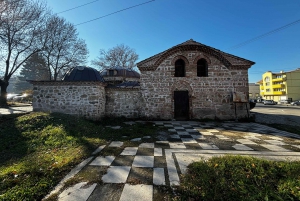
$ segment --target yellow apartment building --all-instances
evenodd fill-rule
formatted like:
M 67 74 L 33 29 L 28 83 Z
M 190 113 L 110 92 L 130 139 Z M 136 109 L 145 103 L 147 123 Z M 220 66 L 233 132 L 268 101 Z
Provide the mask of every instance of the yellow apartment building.
M 256 83 L 260 85 L 260 94 L 263 99 L 269 100 L 273 100 L 279 102 L 284 100 L 288 100 L 292 101 L 296 100 L 300 100 L 300 68 L 297 69 L 292 71 L 286 72 L 281 71 L 278 73 L 272 73 L 271 71 L 267 71 L 267 72 L 263 74 L 262 78 L 263 79 Z

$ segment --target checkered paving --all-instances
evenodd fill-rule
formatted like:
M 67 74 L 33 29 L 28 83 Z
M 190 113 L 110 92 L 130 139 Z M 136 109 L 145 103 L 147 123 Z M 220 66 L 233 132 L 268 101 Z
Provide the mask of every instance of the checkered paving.
M 102 175 L 101 180 L 104 183 L 100 185 L 84 186 L 75 186 L 77 190 L 72 191 L 68 190 L 60 195 L 60 200 L 74 200 L 74 196 L 79 196 L 83 200 L 99 200 L 99 195 L 104 200 L 129 200 L 133 197 L 142 200 L 155 200 L 159 197 L 157 188 L 161 185 L 179 185 L 179 175 L 184 172 L 188 163 L 194 160 L 191 156 L 197 156 L 210 153 L 216 155 L 225 153 L 234 154 L 236 153 L 257 154 L 257 152 L 274 153 L 281 155 L 291 155 L 296 157 L 300 157 L 300 140 L 297 135 L 254 123 L 210 123 L 188 122 L 163 122 L 154 122 L 156 126 L 166 127 L 169 133 L 166 135 L 158 136 L 159 140 L 153 143 L 141 143 L 135 147 L 124 147 L 120 155 L 114 156 L 102 156 L 101 153 L 106 147 L 122 147 L 123 143 L 118 141 L 114 141 L 107 145 L 99 147 L 94 153 L 96 155 L 87 166 L 100 169 L 107 168 L 107 171 Z M 86 199 L 81 197 L 86 195 Z

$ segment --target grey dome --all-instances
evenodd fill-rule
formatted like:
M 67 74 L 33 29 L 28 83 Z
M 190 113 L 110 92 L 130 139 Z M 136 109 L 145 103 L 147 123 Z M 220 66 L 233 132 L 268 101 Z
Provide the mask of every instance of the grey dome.
M 90 67 L 80 66 L 76 66 L 78 67 L 71 68 L 65 75 L 62 79 L 62 81 L 99 81 L 104 82 L 104 79 L 96 69 Z
M 107 69 L 101 72 L 101 76 L 106 77 L 122 77 L 131 78 L 135 78 L 139 79 L 140 78 L 140 74 L 137 72 L 131 69 L 125 69 L 121 67 L 117 67 L 113 68 Z M 109 74 L 109 71 L 114 71 L 114 74 L 112 75 Z

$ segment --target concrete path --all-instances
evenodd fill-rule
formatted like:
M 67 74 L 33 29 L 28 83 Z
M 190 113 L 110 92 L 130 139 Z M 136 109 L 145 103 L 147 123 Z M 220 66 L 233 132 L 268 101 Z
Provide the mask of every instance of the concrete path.
M 185 173 L 188 164 L 194 161 L 205 160 L 214 156 L 221 156 L 226 154 L 239 155 L 247 155 L 274 160 L 300 160 L 300 136 L 255 123 L 205 123 L 188 121 L 184 122 L 172 121 L 155 121 L 155 125 L 167 128 L 171 134 L 164 133 L 157 137 L 160 139 L 152 143 L 141 143 L 136 146 L 124 147 L 122 143 L 118 141 L 112 142 L 108 145 L 99 147 L 94 153 L 95 155 L 85 161 L 73 170 L 73 174 L 69 174 L 66 178 L 70 178 L 83 171 L 90 171 L 90 178 L 99 177 L 100 172 L 105 169 L 100 177 L 102 182 L 91 183 L 81 182 L 62 191 L 58 188 L 51 193 L 59 192 L 59 200 L 65 201 L 69 201 L 124 200 L 162 200 L 163 196 L 158 189 L 164 186 L 180 185 L 180 174 Z M 102 151 L 109 147 L 122 148 L 121 154 L 116 156 L 101 156 Z M 60 188 L 64 185 L 62 181 Z
M 25 113 L 32 112 L 33 109 L 31 105 L 29 105 L 23 104 L 25 105 L 12 107 L 6 108 L 0 108 L 0 116 L 3 115 L 14 114 L 21 113 Z

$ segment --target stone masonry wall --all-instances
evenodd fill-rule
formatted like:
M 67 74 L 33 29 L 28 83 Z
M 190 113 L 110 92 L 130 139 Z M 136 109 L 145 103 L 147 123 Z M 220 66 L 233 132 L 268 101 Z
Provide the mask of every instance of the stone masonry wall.
M 137 118 L 141 117 L 142 111 L 144 108 L 144 102 L 139 88 L 137 89 L 132 89 L 110 88 L 106 88 L 106 96 L 105 115 L 107 116 L 116 117 Z
M 144 116 L 151 118 L 172 119 L 174 118 L 174 102 L 173 95 L 174 91 L 189 91 L 189 107 L 190 109 L 189 114 L 191 119 L 201 119 L 208 118 L 212 119 L 216 118 L 223 119 L 235 119 L 235 112 L 234 105 L 232 101 L 232 92 L 242 92 L 248 95 L 248 70 L 244 67 L 227 67 L 213 56 L 207 55 L 201 52 L 191 51 L 182 51 L 170 56 L 161 63 L 155 71 L 142 71 L 140 80 L 142 93 L 145 103 Z M 206 59 L 208 63 L 208 77 L 197 77 L 197 61 L 202 58 Z M 174 77 L 175 71 L 175 61 L 180 58 L 185 61 L 186 77 Z M 239 118 L 247 116 L 246 104 L 237 103 L 237 115 Z
M 104 85 L 100 82 L 38 82 L 34 83 L 33 92 L 33 105 L 34 111 L 57 112 L 81 116 L 92 119 L 99 119 L 104 116 L 105 110 L 105 101 L 106 103 Z

